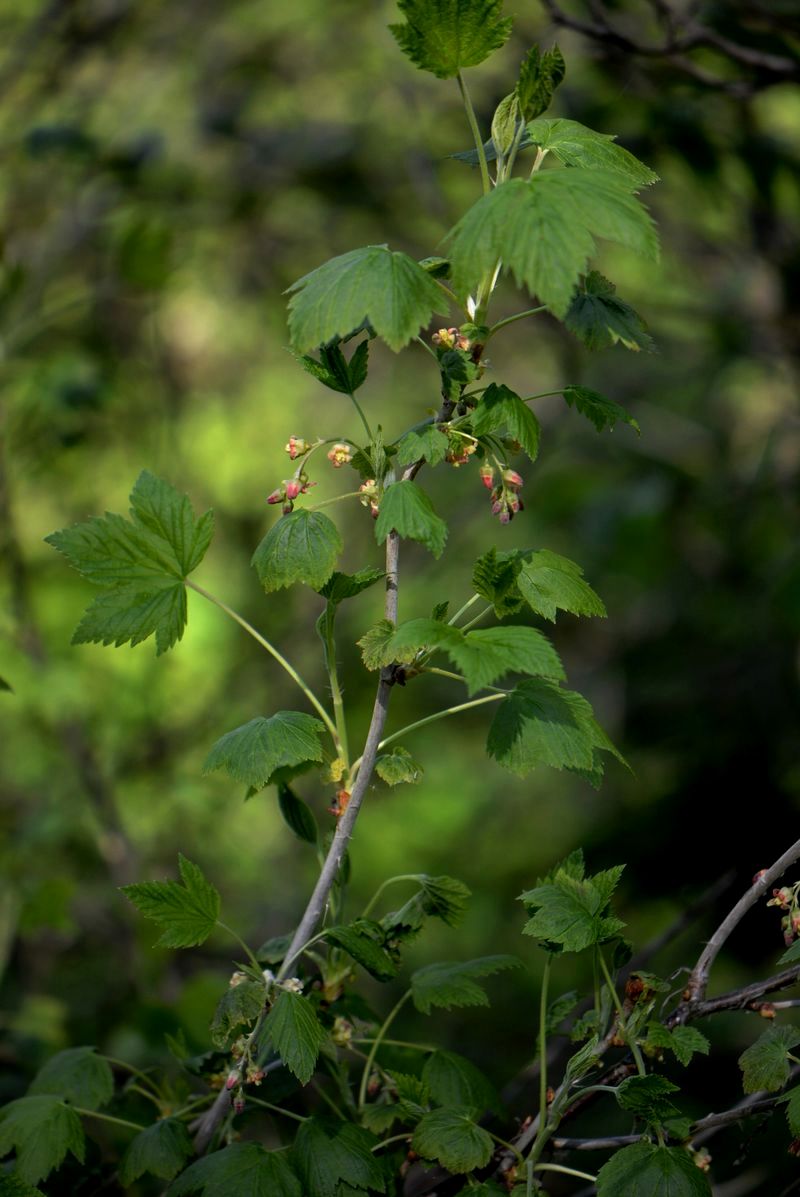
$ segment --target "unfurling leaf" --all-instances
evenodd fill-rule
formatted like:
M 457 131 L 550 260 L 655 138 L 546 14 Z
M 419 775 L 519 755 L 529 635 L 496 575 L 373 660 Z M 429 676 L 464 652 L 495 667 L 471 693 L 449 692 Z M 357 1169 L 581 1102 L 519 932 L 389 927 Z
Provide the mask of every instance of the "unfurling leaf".
M 564 320 L 566 327 L 594 351 L 620 344 L 629 350 L 655 352 L 655 344 L 647 332 L 645 323 L 632 307 L 617 296 L 615 286 L 596 271 L 591 271 L 576 291 Z
M 512 92 L 504 98 L 496 108 L 492 121 L 491 129 L 492 141 L 496 156 L 505 156 L 511 148 L 515 139 L 518 126 L 519 110 L 519 101 L 516 93 Z
M 301 712 L 279 712 L 270 718 L 258 717 L 222 736 L 212 747 L 204 763 L 203 771 L 207 773 L 222 768 L 234 779 L 252 787 L 259 788 L 268 783 L 277 770 L 307 762 L 322 762 L 323 752 L 320 739 L 325 727 L 318 719 Z
M 475 979 L 491 976 L 500 971 L 521 966 L 521 962 L 515 957 L 508 955 L 495 955 L 464 962 L 440 962 L 418 969 L 411 977 L 412 998 L 417 1010 L 428 1015 L 433 1007 L 448 1009 L 473 1006 L 489 1006 L 489 1000 L 484 989 Z
M 334 565 L 344 546 L 336 525 L 323 513 L 301 508 L 281 517 L 265 536 L 253 554 L 252 563 L 267 594 L 300 581 L 319 591 L 332 575 Z
M 168 1197 L 186 1197 L 190 1194 L 205 1197 L 257 1197 L 306 1197 L 297 1176 L 288 1163 L 285 1152 L 268 1152 L 258 1143 L 236 1143 L 201 1158 L 190 1165 L 168 1188 Z
M 392 350 L 399 350 L 427 324 L 434 312 L 445 310 L 442 292 L 428 272 L 405 253 L 390 251 L 385 244 L 354 250 L 332 259 L 293 284 L 289 289 L 293 294 L 289 304 L 289 327 L 293 345 L 303 352 L 344 336 L 367 320 Z
M 456 1173 L 470 1172 L 486 1165 L 491 1157 L 494 1147 L 492 1137 L 474 1121 L 476 1111 L 468 1107 L 451 1107 L 432 1111 L 424 1116 L 417 1125 L 412 1142 L 413 1149 L 423 1157 L 437 1161 L 451 1172 Z
M 170 649 L 183 635 L 187 616 L 185 578 L 201 563 L 213 533 L 213 514 L 210 510 L 196 520 L 188 497 L 180 495 L 172 486 L 146 471 L 141 473 L 131 493 L 131 520 L 109 513 L 50 535 L 44 539 L 67 557 L 71 565 L 93 584 L 104 588 L 85 613 L 73 637 L 73 643 L 138 644 L 155 633 L 158 655 Z
M 220 894 L 206 879 L 198 866 L 179 854 L 179 866 L 182 884 L 174 881 L 136 883 L 122 887 L 122 891 L 143 915 L 159 924 L 165 929 L 155 945 L 172 948 L 186 948 L 202 944 L 212 932 L 218 918 L 220 905 Z
M 521 117 L 527 121 L 532 121 L 549 107 L 555 90 L 562 81 L 565 74 L 565 63 L 559 47 L 555 46 L 542 53 L 538 46 L 533 46 L 521 65 L 516 91 Z
M 648 1028 L 647 1048 L 654 1048 L 665 1049 L 672 1051 L 679 1062 L 685 1066 L 689 1064 L 694 1054 L 708 1055 L 710 1048 L 709 1040 L 696 1027 L 681 1025 L 677 1025 L 671 1030 L 660 1023 L 652 1023 Z
M 333 344 L 319 346 L 320 361 L 307 354 L 297 355 L 297 359 L 306 371 L 330 389 L 340 393 L 352 394 L 366 381 L 369 349 L 369 339 L 360 342 L 348 361 L 341 349 L 338 340 Z
M 398 0 L 398 5 L 407 23 L 390 25 L 390 29 L 402 50 L 416 66 L 444 79 L 456 76 L 461 69 L 480 64 L 495 50 L 504 44 L 510 34 L 512 20 L 501 16 L 502 0 Z
M 531 180 L 510 179 L 476 202 L 448 235 L 453 273 L 453 288 L 459 296 L 474 293 L 481 280 L 501 260 L 508 271 L 558 317 L 564 319 L 577 284 L 595 250 L 595 239 L 609 239 L 653 259 L 659 255 L 655 229 L 645 208 L 635 197 L 636 184 L 620 173 L 606 169 L 539 171 Z
M 264 1024 L 264 1037 L 269 1040 L 289 1070 L 305 1085 L 313 1075 L 320 1049 L 326 1038 L 325 1031 L 308 999 L 291 991 L 283 990 L 278 995 Z
M 119 1168 L 120 1181 L 125 1186 L 129 1186 L 146 1172 L 164 1179 L 172 1179 L 180 1172 L 186 1161 L 193 1153 L 193 1146 L 185 1125 L 177 1118 L 170 1117 L 161 1119 L 133 1138 L 123 1156 Z
M 422 544 L 437 558 L 442 554 L 447 536 L 447 524 L 436 514 L 428 495 L 411 480 L 402 480 L 387 487 L 381 500 L 379 514 L 375 524 L 375 535 L 379 544 L 383 544 L 390 532 L 395 531 L 401 538 L 414 540 Z

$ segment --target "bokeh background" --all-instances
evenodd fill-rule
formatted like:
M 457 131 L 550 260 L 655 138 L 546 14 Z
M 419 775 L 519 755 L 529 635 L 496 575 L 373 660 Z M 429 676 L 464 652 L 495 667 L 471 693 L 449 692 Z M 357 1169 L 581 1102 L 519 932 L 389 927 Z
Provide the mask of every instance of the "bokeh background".
M 471 143 L 456 88 L 412 69 L 386 30 L 394 5 L 353 0 L 196 0 L 189 6 L 154 0 L 7 0 L 0 4 L 0 384 L 0 647 L 2 762 L 0 941 L 3 1098 L 17 1097 L 42 1059 L 68 1044 L 90 1043 L 142 1065 L 167 1059 L 163 1033 L 181 1029 L 198 1052 L 231 962 L 222 939 L 184 954 L 164 952 L 115 888 L 129 880 L 173 875 L 178 850 L 199 863 L 223 893 L 225 917 L 255 944 L 294 925 L 316 873 L 315 855 L 290 835 L 268 790 L 249 802 L 224 777 L 200 774 L 210 743 L 255 715 L 301 706 L 286 679 L 237 627 L 193 594 L 184 642 L 159 660 L 149 643 L 132 650 L 68 644 L 91 591 L 42 540 L 48 532 L 104 510 L 121 511 L 140 468 L 165 476 L 218 516 L 215 541 L 196 579 L 244 614 L 322 686 L 313 592 L 262 594 L 248 558 L 275 515 L 264 499 L 287 471 L 286 438 L 358 434 L 347 401 L 305 376 L 286 351 L 284 288 L 332 255 L 374 242 L 426 257 L 479 189 L 477 173 L 446 156 Z M 600 436 L 556 397 L 537 407 L 545 429 L 540 461 L 526 472 L 526 513 L 505 530 L 491 519 L 475 467 L 436 470 L 428 484 L 452 531 L 441 563 L 410 547 L 403 555 L 401 615 L 428 614 L 433 598 L 464 602 L 476 553 L 492 546 L 548 547 L 579 561 L 609 607 L 607 621 L 560 620 L 554 635 L 573 686 L 587 694 L 634 771 L 611 766 L 601 791 L 545 769 L 521 782 L 484 759 L 482 713 L 433 725 L 408 743 L 426 773 L 417 788 L 374 788 L 356 832 L 350 903 L 354 914 L 388 874 L 451 873 L 473 889 L 472 911 L 457 934 L 432 927 L 411 951 L 411 964 L 508 950 L 523 955 L 528 971 L 493 984 L 493 1008 L 427 1023 L 408 1014 L 403 1033 L 439 1036 L 483 1064 L 523 1114 L 533 1099 L 520 1074 L 533 1054 L 538 962 L 516 896 L 567 851 L 582 843 L 592 869 L 627 861 L 619 906 L 637 944 L 645 944 L 721 876 L 735 871 L 728 901 L 796 837 L 800 782 L 797 334 L 800 297 L 800 93 L 796 73 L 741 61 L 712 44 L 673 54 L 639 54 L 630 43 L 663 41 L 666 6 L 638 0 L 568 9 L 592 34 L 558 25 L 559 6 L 523 3 L 509 44 L 470 77 L 484 127 L 532 40 L 561 43 L 569 69 L 553 111 L 618 136 L 663 177 L 647 198 L 662 230 L 660 267 L 605 248 L 598 263 L 647 320 L 659 354 L 590 353 L 546 316 L 513 326 L 492 345 L 496 373 L 524 395 L 579 381 L 627 405 L 642 426 Z M 363 403 L 390 438 L 437 404 L 433 361 L 417 346 L 397 357 L 376 343 Z M 689 6 L 718 37 L 796 63 L 800 26 L 796 4 Z M 743 1131 L 714 1139 L 722 1194 L 776 1193 L 797 1174 L 782 1131 L 748 1129 L 749 1162 L 735 1165 Z M 763 1028 L 754 1015 L 734 1014 L 714 1023 L 715 1063 L 692 1068 L 690 1113 L 728 1106 L 741 1094 L 736 1056 Z M 754 912 L 714 972 L 718 990 L 774 971 L 782 947 L 774 910 Z M 370 591 L 341 611 L 341 657 L 354 739 L 367 727 L 373 686 L 353 642 L 377 618 L 380 596 Z M 439 678 L 397 692 L 392 729 L 461 698 L 459 688 Z M 666 971 L 692 963 L 726 899 L 711 900 L 654 966 Z M 344 504 L 334 510 L 346 537 L 345 568 L 379 563 L 367 513 Z M 314 500 L 350 485 L 325 466 Z M 322 820 L 332 795 L 298 783 Z M 497 315 L 525 306 L 504 283 Z M 101 1168 L 69 1189 L 99 1192 Z M 599 9 L 630 39 L 603 36 Z M 369 990 L 377 1009 L 389 1010 L 393 994 Z M 563 989 L 586 979 L 564 966 Z

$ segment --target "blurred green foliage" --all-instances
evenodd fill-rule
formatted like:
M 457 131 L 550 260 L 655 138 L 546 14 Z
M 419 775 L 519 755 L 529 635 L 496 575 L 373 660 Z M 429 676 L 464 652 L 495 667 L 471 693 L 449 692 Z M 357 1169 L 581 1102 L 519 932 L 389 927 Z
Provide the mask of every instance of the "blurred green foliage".
M 164 1033 L 182 1028 L 192 1049 L 206 1050 L 208 1021 L 230 964 L 224 942 L 182 956 L 151 948 L 154 937 L 115 889 L 133 879 L 173 875 L 177 850 L 198 861 L 223 893 L 225 917 L 254 943 L 292 927 L 315 875 L 315 856 L 283 826 L 272 790 L 249 801 L 224 778 L 199 772 L 208 747 L 228 729 L 297 701 L 284 676 L 231 624 L 192 594 L 188 632 L 174 653 L 68 645 L 87 588 L 42 541 L 46 533 L 96 512 L 120 510 L 141 467 L 162 475 L 217 512 L 217 535 L 198 578 L 279 643 L 305 675 L 321 682 L 316 596 L 304 589 L 265 597 L 247 562 L 271 517 L 264 500 L 285 472 L 288 435 L 336 436 L 356 429 L 346 399 L 319 387 L 286 353 L 284 289 L 333 254 L 373 242 L 427 256 L 477 189 L 477 172 L 447 156 L 470 145 L 456 87 L 410 70 L 385 27 L 397 10 L 350 0 L 168 4 L 160 0 L 0 6 L 1 228 L 0 675 L 14 690 L 0 692 L 3 734 L 0 962 L 3 966 L 4 1097 L 16 1096 L 36 1066 L 57 1047 L 87 1041 L 142 1064 L 165 1059 Z M 582 842 L 593 868 L 626 861 L 622 909 L 640 944 L 671 922 L 685 901 L 734 865 L 739 889 L 787 844 L 800 802 L 797 669 L 800 608 L 797 489 L 800 433 L 795 397 L 800 294 L 798 86 L 787 82 L 733 96 L 658 60 L 641 60 L 561 32 L 568 73 L 555 112 L 618 136 L 665 180 L 649 195 L 665 247 L 660 269 L 608 248 L 601 262 L 648 324 L 659 354 L 590 353 L 547 317 L 515 326 L 492 346 L 507 381 L 526 394 L 568 381 L 592 386 L 629 407 L 642 427 L 599 436 L 556 398 L 542 404 L 542 458 L 526 480 L 526 513 L 504 530 L 493 522 L 474 470 L 439 471 L 432 491 L 452 530 L 440 564 L 410 546 L 402 561 L 402 615 L 430 614 L 431 596 L 463 602 L 478 548 L 546 547 L 579 561 L 610 611 L 607 621 L 560 620 L 555 636 L 572 684 L 587 695 L 636 772 L 611 767 L 599 794 L 568 776 L 543 772 L 521 782 L 484 760 L 482 713 L 424 729 L 409 746 L 426 772 L 417 787 L 375 787 L 360 821 L 353 852 L 352 911 L 392 872 L 454 873 L 475 891 L 457 954 L 519 950 L 523 913 L 513 899 L 557 858 Z M 534 1052 L 530 1013 L 537 979 L 520 974 L 499 985 L 492 1015 L 467 1013 L 447 1025 L 502 1087 Z M 371 418 L 393 435 L 437 405 L 435 369 L 418 346 L 399 358 L 376 346 L 369 384 L 360 394 Z M 484 128 L 529 44 L 554 40 L 545 16 L 535 5 L 518 19 L 511 42 L 474 76 L 473 92 Z M 357 731 L 368 723 L 372 684 L 353 642 L 379 615 L 380 596 L 369 591 L 340 612 L 341 668 Z M 719 968 L 720 985 L 773 969 L 781 946 L 774 917 L 757 912 Z M 367 513 L 335 509 L 347 541 L 344 569 L 379 564 Z M 745 1016 L 724 1016 L 716 1037 L 735 1056 L 756 1034 Z M 671 965 L 688 964 L 714 921 L 712 909 L 672 948 Z M 426 713 L 428 698 L 413 686 L 395 696 L 394 727 Z M 456 954 L 451 936 L 432 930 L 413 950 L 414 963 Z M 729 1079 L 699 1064 L 697 1097 L 711 1101 Z M 320 468 L 315 500 L 334 495 L 342 477 Z M 452 701 L 450 682 L 431 679 L 431 703 Z M 321 819 L 332 795 L 305 792 Z M 527 1113 L 523 1082 L 510 1090 Z M 506 314 L 519 306 L 506 282 Z

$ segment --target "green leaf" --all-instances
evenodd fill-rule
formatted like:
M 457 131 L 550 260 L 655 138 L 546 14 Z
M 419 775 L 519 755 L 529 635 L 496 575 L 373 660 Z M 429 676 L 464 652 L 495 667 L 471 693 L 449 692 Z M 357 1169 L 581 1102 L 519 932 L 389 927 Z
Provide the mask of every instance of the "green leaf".
M 695 1164 L 686 1149 L 662 1147 L 642 1140 L 616 1152 L 600 1170 L 597 1181 L 597 1197 L 671 1197 L 711 1197 L 711 1189 L 708 1178 Z
M 655 344 L 647 332 L 645 323 L 632 307 L 617 296 L 615 286 L 598 272 L 591 270 L 576 291 L 564 320 L 566 327 L 592 350 L 600 350 L 619 344 L 632 351 L 655 352 Z
M 411 539 L 421 543 L 437 558 L 442 554 L 447 536 L 447 525 L 435 512 L 429 496 L 412 481 L 402 480 L 387 487 L 381 500 L 379 514 L 375 524 L 376 541 L 381 545 L 393 529 L 402 539 Z
M 478 594 L 494 605 L 495 614 L 500 618 L 517 613 L 525 605 L 516 584 L 520 555 L 518 551 L 500 552 L 493 548 L 477 559 L 473 572 L 473 586 Z
M 17 1173 L 9 1174 L 0 1174 L 0 1197 L 46 1197 L 42 1190 L 26 1183 Z
M 595 391 L 581 386 L 570 385 L 564 388 L 563 395 L 569 407 L 573 407 L 594 424 L 599 433 L 606 428 L 612 431 L 617 421 L 621 421 L 631 426 L 638 434 L 640 430 L 638 423 L 625 408 Z
M 385 570 L 373 568 L 365 568 L 353 574 L 347 574 L 337 571 L 332 574 L 318 592 L 333 605 L 338 606 L 342 601 L 355 596 L 374 585 L 385 577 Z
M 324 725 L 317 719 L 304 713 L 283 711 L 269 717 L 257 717 L 221 737 L 212 747 L 203 765 L 204 774 L 222 768 L 234 779 L 250 786 L 258 788 L 268 783 L 276 770 L 310 761 L 315 762 L 323 761 L 323 752 L 319 737 L 324 733 Z
M 206 940 L 213 930 L 219 915 L 220 897 L 216 889 L 207 881 L 199 867 L 179 854 L 179 867 L 183 885 L 173 881 L 136 883 L 122 887 L 122 891 L 141 913 L 164 928 L 163 934 L 156 942 L 156 946 L 179 948 L 198 946 Z
M 305 1121 L 300 1127 L 292 1148 L 292 1162 L 303 1184 L 303 1197 L 336 1197 L 339 1181 L 360 1189 L 370 1189 L 385 1193 L 386 1183 L 380 1162 L 372 1150 L 378 1142 L 368 1131 L 351 1123 L 316 1116 Z
M 436 1160 L 449 1171 L 455 1173 L 470 1172 L 487 1164 L 492 1156 L 494 1145 L 491 1136 L 474 1122 L 472 1109 L 455 1107 L 431 1111 L 422 1118 L 416 1127 L 412 1141 L 413 1150 L 425 1158 Z
M 652 1073 L 645 1076 L 632 1076 L 621 1082 L 616 1089 L 616 1099 L 621 1109 L 628 1111 L 643 1119 L 652 1125 L 661 1126 L 667 1118 L 679 1115 L 680 1111 L 666 1095 L 679 1091 L 679 1087 L 663 1076 Z
M 571 1085 L 583 1077 L 599 1063 L 599 1040 L 596 1033 L 574 1054 L 567 1061 L 564 1074 L 564 1080 L 567 1085 Z
M 399 350 L 427 324 L 434 312 L 443 310 L 443 295 L 433 278 L 415 261 L 403 252 L 391 252 L 385 244 L 354 250 L 334 258 L 295 282 L 288 290 L 293 293 L 289 305 L 289 325 L 292 344 L 299 350 L 310 349 L 344 335 L 367 320 L 392 350 Z
M 608 913 L 609 900 L 619 880 L 624 866 L 618 866 L 589 878 L 573 876 L 567 869 L 557 868 L 545 882 L 521 895 L 520 900 L 534 912 L 523 932 L 549 945 L 557 945 L 562 951 L 579 952 L 590 946 L 601 943 L 618 933 L 625 924 Z
M 739 1059 L 739 1065 L 743 1072 L 743 1082 L 744 1092 L 748 1094 L 763 1090 L 776 1091 L 785 1086 L 789 1079 L 790 1071 L 788 1053 L 800 1043 L 800 1028 L 789 1026 L 773 1026 L 763 1033 L 756 1042 L 743 1052 Z
M 800 960 L 800 940 L 796 940 L 781 957 L 779 963 L 794 963 Z
M 492 271 L 499 260 L 512 272 L 520 286 L 524 286 L 559 318 L 566 316 L 577 283 L 595 249 L 595 238 L 613 240 L 654 260 L 658 256 L 657 239 L 651 219 L 643 205 L 630 193 L 635 189 L 623 176 L 606 169 L 540 171 L 530 180 L 510 179 L 476 202 L 449 234 L 454 289 L 460 296 L 474 292 L 484 276 Z
M 423 771 L 422 767 L 415 762 L 408 751 L 402 747 L 395 747 L 391 753 L 379 755 L 375 763 L 375 770 L 379 777 L 390 786 L 405 783 L 414 784 L 418 782 Z
M 389 26 L 401 49 L 417 67 L 444 79 L 456 76 L 461 69 L 480 64 L 495 50 L 504 44 L 510 35 L 512 20 L 501 16 L 502 0 L 398 0 L 398 6 L 407 23 Z
M 287 1161 L 285 1152 L 268 1152 L 258 1143 L 237 1143 L 196 1160 L 168 1188 L 168 1197 L 182 1197 L 189 1194 L 201 1194 L 205 1197 L 268 1197 L 306 1197 L 294 1172 Z
M 515 625 L 464 632 L 454 627 L 429 618 L 420 618 L 402 623 L 390 633 L 384 620 L 359 640 L 367 668 L 378 668 L 395 662 L 410 663 L 421 651 L 442 649 L 465 677 L 470 693 L 490 685 L 498 678 L 510 672 L 524 673 L 556 679 L 564 678 L 563 668 L 556 652 L 543 634 L 532 628 Z
M 778 1101 L 787 1103 L 786 1111 L 789 1128 L 793 1137 L 800 1137 L 800 1086 L 796 1086 L 780 1097 Z
M 94 1047 L 86 1046 L 67 1049 L 50 1058 L 35 1076 L 28 1090 L 28 1095 L 53 1095 L 85 1109 L 96 1110 L 110 1101 L 114 1091 L 113 1073 L 107 1059 L 96 1054 Z
M 542 53 L 537 45 L 532 47 L 521 66 L 516 89 L 520 113 L 525 121 L 532 121 L 549 107 L 554 92 L 565 76 L 565 63 L 559 47 L 555 45 L 550 49 Z
M 599 752 L 609 752 L 622 759 L 594 718 L 590 704 L 578 693 L 565 690 L 544 678 L 521 681 L 512 693 L 500 703 L 489 731 L 486 751 L 504 767 L 523 777 L 539 764 L 576 771 L 594 780 L 595 770 L 603 771 Z
M 583 578 L 583 572 L 580 566 L 564 557 L 546 550 L 539 550 L 519 556 L 516 583 L 520 595 L 534 612 L 554 622 L 557 610 L 563 610 L 576 615 L 605 617 L 607 613 L 603 602 L 592 588 Z
M 137 644 L 155 633 L 157 654 L 162 654 L 182 638 L 187 616 L 185 578 L 197 567 L 206 552 L 213 532 L 213 513 L 209 511 L 196 520 L 188 498 L 179 494 L 172 486 L 145 471 L 138 478 L 131 494 L 131 520 L 109 513 L 45 537 L 90 582 L 105 589 L 88 608 L 73 637 L 73 643 Z
M 555 157 L 567 166 L 593 169 L 598 168 L 619 174 L 627 182 L 635 187 L 648 186 L 658 181 L 659 176 L 625 149 L 616 144 L 616 135 L 599 133 L 575 121 L 563 118 L 549 119 L 541 117 L 528 123 L 527 130 L 532 142 L 546 152 L 552 152 Z
M 425 1107 L 409 1100 L 401 1099 L 397 1101 L 374 1103 L 366 1106 L 361 1112 L 362 1123 L 367 1129 L 376 1134 L 382 1134 L 391 1128 L 395 1123 L 399 1122 L 405 1126 L 415 1125 L 426 1112 Z
M 708 1055 L 710 1050 L 710 1044 L 707 1038 L 695 1027 L 679 1025 L 671 1030 L 659 1023 L 652 1023 L 648 1029 L 647 1046 L 666 1049 L 672 1051 L 679 1062 L 685 1066 L 689 1064 L 694 1054 Z
M 11 1151 L 16 1150 L 16 1172 L 24 1182 L 35 1185 L 61 1164 L 69 1151 L 80 1163 L 84 1160 L 85 1142 L 83 1129 L 78 1114 L 55 1096 L 38 1095 L 25 1097 L 8 1103 L 0 1112 L 0 1159 Z
M 336 525 L 323 513 L 301 508 L 281 517 L 262 540 L 252 556 L 252 563 L 264 588 L 267 593 L 290 586 L 296 582 L 304 582 L 318 591 L 333 574 L 333 567 L 344 546 Z
M 415 876 L 422 889 L 425 905 L 425 914 L 439 918 L 449 926 L 454 927 L 460 923 L 465 915 L 471 892 L 463 882 L 445 875 L 435 876 L 420 874 Z
M 423 458 L 431 466 L 435 466 L 441 463 L 445 459 L 449 446 L 448 438 L 436 425 L 431 425 L 419 431 L 411 431 L 405 434 L 398 443 L 397 464 L 402 465 L 409 465 Z
M 307 1084 L 314 1072 L 319 1052 L 326 1039 L 326 1033 L 307 998 L 284 989 L 278 995 L 264 1024 L 264 1037 L 270 1041 L 284 1063 L 303 1085 Z
M 410 980 L 414 1005 L 421 1012 L 427 1014 L 435 1007 L 447 1009 L 471 1006 L 489 1006 L 489 1001 L 484 988 L 474 979 L 490 976 L 500 971 L 521 966 L 521 962 L 511 955 L 495 955 L 464 962 L 439 962 L 422 968 L 413 973 Z
M 278 787 L 278 794 L 279 808 L 286 823 L 297 837 L 307 843 L 316 844 L 319 839 L 319 831 L 316 819 L 313 812 L 307 804 L 293 792 L 289 786 L 281 783 Z
M 479 437 L 502 428 L 506 429 L 509 436 L 518 441 L 532 462 L 538 455 L 541 427 L 535 415 L 523 400 L 506 386 L 491 383 L 472 414 L 471 422 L 472 430 Z
M 172 1179 L 180 1172 L 185 1162 L 193 1153 L 193 1146 L 185 1125 L 177 1118 L 169 1117 L 161 1119 L 136 1136 L 130 1143 L 121 1160 L 119 1170 L 120 1181 L 125 1186 L 129 1186 L 146 1172 L 164 1179 Z
M 436 1104 L 449 1107 L 456 1106 L 469 1107 L 480 1111 L 500 1109 L 500 1097 L 491 1081 L 465 1057 L 449 1051 L 436 1051 L 429 1055 L 424 1066 L 422 1076 L 428 1087 L 431 1097 Z
M 384 982 L 392 979 L 398 975 L 399 967 L 385 947 L 387 937 L 385 929 L 377 922 L 366 919 L 358 919 L 348 926 L 334 927 L 326 930 L 326 939 L 342 948 L 359 964 L 378 980 Z
M 229 1047 L 233 1039 L 238 1036 L 240 1027 L 252 1024 L 264 1009 L 266 998 L 265 985 L 254 980 L 242 980 L 228 987 L 218 1002 L 210 1027 L 210 1033 L 213 1044 L 221 1050 Z

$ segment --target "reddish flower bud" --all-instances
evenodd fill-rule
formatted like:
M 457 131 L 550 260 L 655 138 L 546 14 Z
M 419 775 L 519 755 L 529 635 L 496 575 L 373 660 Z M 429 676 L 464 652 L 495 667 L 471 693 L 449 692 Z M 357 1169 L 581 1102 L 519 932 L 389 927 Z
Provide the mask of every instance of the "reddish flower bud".
M 283 504 L 282 509 L 282 514 L 287 515 L 291 513 L 294 509 L 294 505 L 292 501 L 288 500 Z
M 296 499 L 303 489 L 303 482 L 299 479 L 290 479 L 285 484 L 285 488 L 286 498 L 290 500 Z
M 524 485 L 524 480 L 517 472 L 511 469 L 504 470 L 502 475 L 504 484 L 509 488 L 518 489 Z
M 285 491 L 283 487 L 275 489 L 268 497 L 267 500 L 267 504 L 274 505 L 283 502 L 285 498 Z
M 491 465 L 483 464 L 479 469 L 479 475 L 483 484 L 487 489 L 492 490 L 494 481 L 494 469 Z
M 225 1086 L 228 1091 L 236 1087 L 240 1079 L 239 1073 L 236 1071 L 232 1071 L 228 1076 L 226 1080 Z
M 307 453 L 310 447 L 303 438 L 292 435 L 285 447 L 285 450 L 289 455 L 292 460 Z
M 236 1115 L 243 1113 L 246 1104 L 243 1096 L 237 1096 L 233 1102 L 233 1108 Z

